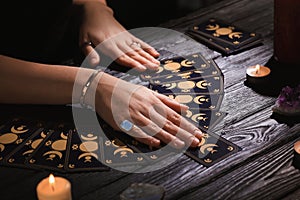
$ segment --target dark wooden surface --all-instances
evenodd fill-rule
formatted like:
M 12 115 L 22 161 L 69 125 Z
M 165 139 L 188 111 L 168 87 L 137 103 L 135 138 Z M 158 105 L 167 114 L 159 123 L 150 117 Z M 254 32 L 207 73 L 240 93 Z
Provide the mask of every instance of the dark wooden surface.
M 92 172 L 86 173 L 62 174 L 71 181 L 73 199 L 87 200 L 96 199 L 119 199 L 119 194 L 133 183 L 139 182 L 156 184 L 163 186 L 166 192 L 165 199 L 276 199 L 292 200 L 300 199 L 300 171 L 294 168 L 291 164 L 293 156 L 293 145 L 295 141 L 300 139 L 300 124 L 289 126 L 272 119 L 272 110 L 276 97 L 264 96 L 255 92 L 244 85 L 246 67 L 257 63 L 264 64 L 273 56 L 273 0 L 227 0 L 190 14 L 183 18 L 177 19 L 161 25 L 163 27 L 183 32 L 195 23 L 213 17 L 217 17 L 249 30 L 262 34 L 264 39 L 263 45 L 236 55 L 225 57 L 201 45 L 199 50 L 190 46 L 186 39 L 168 35 L 149 41 L 153 46 L 161 50 L 178 50 L 185 54 L 202 51 L 204 56 L 214 59 L 224 73 L 225 81 L 225 96 L 220 110 L 229 114 L 214 128 L 214 132 L 241 146 L 243 150 L 210 167 L 206 168 L 185 155 L 181 156 L 176 162 L 165 168 L 152 172 L 142 174 L 128 173 L 113 170 L 105 172 Z M 42 178 L 48 175 L 48 172 L 0 167 L 0 199 L 35 199 L 35 187 Z

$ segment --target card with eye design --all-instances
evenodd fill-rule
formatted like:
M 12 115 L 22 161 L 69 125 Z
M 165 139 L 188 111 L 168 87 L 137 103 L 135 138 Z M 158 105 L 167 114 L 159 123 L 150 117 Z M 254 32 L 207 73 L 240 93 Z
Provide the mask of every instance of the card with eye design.
M 195 79 L 187 80 L 179 80 L 175 82 L 166 83 L 162 84 L 156 84 L 150 83 L 149 86 L 150 89 L 162 94 L 215 94 L 221 94 L 224 92 L 224 88 L 223 83 L 224 81 L 222 76 L 212 76 L 208 77 L 200 77 Z
M 186 73 L 190 71 L 195 71 L 195 69 L 199 73 L 205 74 L 206 69 L 208 71 L 207 74 L 212 73 L 212 72 L 208 70 L 211 67 L 210 61 L 207 61 L 200 53 L 196 53 L 194 54 L 185 56 L 185 57 L 180 56 L 169 59 L 163 60 L 162 59 L 161 64 L 158 70 L 154 72 L 152 71 L 147 71 L 140 75 L 140 79 L 143 81 L 148 81 L 154 78 L 158 77 L 162 77 L 169 76 L 173 74 L 184 73 Z
M 192 94 L 163 94 L 172 99 L 173 99 L 179 103 L 183 104 L 189 107 L 189 109 L 195 110 L 193 109 L 200 110 L 219 110 L 220 107 L 223 99 L 224 94 L 194 94 L 190 93 Z
M 150 83 L 157 84 L 167 83 L 174 82 L 181 80 L 188 80 L 197 78 L 202 77 L 204 78 L 208 76 L 214 76 L 221 75 L 223 76 L 221 71 L 214 61 L 212 60 L 208 60 L 208 61 L 211 65 L 209 68 L 201 70 L 202 69 L 198 69 L 182 73 L 172 73 L 168 75 L 162 76 L 154 77 L 149 80 Z
M 54 171 L 65 172 L 64 166 L 66 161 L 68 145 L 70 145 L 68 142 L 68 137 L 72 134 L 72 130 L 68 128 L 63 127 L 59 127 L 54 129 L 47 138 L 47 139 L 43 140 L 43 143 L 39 145 L 39 146 L 31 155 L 26 161 L 25 163 L 28 167 L 32 168 L 41 169 L 41 168 L 53 170 Z
M 65 165 L 66 172 L 90 171 L 106 171 L 110 169 L 101 162 L 103 151 L 102 147 L 103 145 L 103 141 L 102 137 L 93 130 L 93 128 L 87 128 L 84 130 L 77 130 L 72 133 L 71 137 L 68 138 L 70 145 L 67 147 L 69 148 L 67 158 Z
M 10 166 L 16 166 L 25 167 L 24 163 L 25 163 L 35 150 L 38 149 L 41 144 L 43 144 L 43 141 L 47 139 L 51 134 L 54 131 L 52 130 L 42 129 L 44 130 L 37 131 L 30 137 L 26 140 L 20 148 L 16 148 L 5 160 L 6 164 Z
M 13 151 L 21 146 L 23 146 L 24 142 L 37 131 L 41 131 L 43 128 L 43 124 L 37 121 L 31 120 L 21 119 L 15 118 L 10 121 L 3 126 L 2 127 L 0 131 L 0 164 L 4 164 L 7 156 L 9 156 Z
M 241 148 L 232 142 L 222 137 L 210 132 L 204 134 L 197 148 L 189 148 L 185 153 L 185 154 L 206 167 L 210 167 L 229 156 L 243 149 L 241 149 Z

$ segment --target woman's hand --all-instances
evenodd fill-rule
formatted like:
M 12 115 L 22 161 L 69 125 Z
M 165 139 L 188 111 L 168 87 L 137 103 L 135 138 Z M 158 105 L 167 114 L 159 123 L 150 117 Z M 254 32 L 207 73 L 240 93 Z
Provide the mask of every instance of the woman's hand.
M 100 61 L 99 55 L 92 46 L 96 46 L 105 41 L 105 43 L 101 46 L 100 51 L 113 59 L 118 63 L 125 66 L 132 67 L 140 71 L 143 71 L 147 69 L 157 69 L 160 62 L 154 58 L 159 56 L 159 54 L 155 49 L 131 34 L 114 18 L 112 10 L 103 3 L 96 1 L 85 1 L 82 3 L 83 9 L 83 19 L 80 32 L 80 37 L 79 42 L 85 55 L 89 55 L 91 65 L 96 66 Z M 90 42 L 93 45 L 89 45 Z M 112 37 L 118 35 L 120 36 Z
M 95 101 L 96 110 L 100 116 L 116 130 L 121 130 L 134 137 L 139 141 L 148 145 L 158 147 L 162 143 L 169 144 L 176 148 L 183 148 L 185 145 L 195 147 L 197 146 L 202 135 L 201 131 L 189 122 L 178 113 L 184 112 L 189 108 L 184 105 L 180 104 L 173 100 L 161 94 L 159 94 L 143 86 L 132 84 L 107 74 L 103 73 L 98 84 Z M 126 131 L 119 126 L 124 120 L 128 120 L 134 124 L 133 129 Z

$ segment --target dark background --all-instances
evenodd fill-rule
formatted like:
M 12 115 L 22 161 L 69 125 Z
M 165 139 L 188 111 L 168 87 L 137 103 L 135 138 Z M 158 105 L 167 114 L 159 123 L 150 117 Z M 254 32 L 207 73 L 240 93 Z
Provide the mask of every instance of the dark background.
M 203 8 L 210 5 L 224 0 L 152 0 L 148 1 L 144 0 L 107 0 L 108 5 L 114 10 L 114 14 L 116 19 L 124 26 L 128 29 L 132 28 L 152 26 L 156 26 L 169 20 L 184 16 L 198 9 Z

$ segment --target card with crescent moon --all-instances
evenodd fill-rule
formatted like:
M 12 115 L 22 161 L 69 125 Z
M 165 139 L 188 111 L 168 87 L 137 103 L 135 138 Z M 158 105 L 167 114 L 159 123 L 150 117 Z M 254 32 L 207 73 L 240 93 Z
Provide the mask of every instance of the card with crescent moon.
M 188 80 L 179 80 L 175 82 L 173 82 L 162 84 L 155 84 L 149 83 L 149 88 L 159 93 L 164 94 L 222 94 L 224 91 L 224 84 L 223 86 L 224 81 L 222 76 L 211 76 L 209 77 L 200 77 L 196 79 Z
M 219 19 L 215 19 L 213 18 L 198 24 L 197 24 L 190 28 L 189 31 L 202 36 L 209 39 L 210 38 L 214 40 L 222 42 L 226 44 L 234 46 L 234 48 L 239 48 L 261 38 L 260 34 L 248 31 L 229 23 Z
M 225 95 L 221 94 L 194 94 L 190 93 L 192 94 L 163 94 L 172 99 L 173 99 L 179 103 L 186 105 L 190 108 L 188 109 L 197 110 L 219 110 L 220 107 L 222 103 L 223 97 Z
M 65 166 L 66 159 L 67 153 L 68 138 L 72 133 L 72 131 L 68 129 L 60 128 L 59 129 L 55 129 L 47 139 L 42 142 L 39 146 L 26 161 L 25 163 L 28 167 L 40 169 L 40 168 L 44 168 L 52 170 L 61 172 L 65 172 L 64 166 Z
M 38 149 L 43 142 L 45 140 L 51 135 L 52 131 L 52 130 L 43 129 L 39 131 L 36 131 L 29 139 L 24 142 L 22 146 L 13 150 L 11 154 L 5 158 L 5 163 L 10 166 L 19 166 L 24 167 L 24 165 L 27 159 L 32 155 L 34 151 Z
M 172 73 L 168 75 L 155 77 L 149 79 L 149 82 L 155 84 L 160 84 L 164 83 L 175 82 L 179 80 L 186 80 L 195 79 L 201 77 L 206 78 L 204 77 L 211 76 L 216 76 L 218 75 L 223 76 L 223 75 L 221 71 L 217 65 L 214 60 L 208 60 L 209 64 L 210 62 L 210 67 L 202 70 L 201 69 L 197 70 L 188 71 L 183 73 Z
M 110 169 L 103 164 L 102 164 L 100 160 L 102 156 L 103 152 L 102 153 L 103 140 L 92 128 L 88 128 L 85 130 L 80 130 L 74 131 L 72 135 L 68 138 L 70 145 L 68 146 L 69 150 L 68 151 L 66 163 L 65 165 L 66 171 L 70 172 L 87 171 L 106 171 Z
M 232 142 L 224 138 L 213 133 L 210 132 L 205 134 L 200 142 L 199 146 L 196 148 L 190 148 L 186 151 L 186 155 L 187 155 L 196 161 L 200 163 L 206 167 L 209 167 L 224 159 L 233 154 L 241 150 L 241 148 Z
M 175 75 L 179 73 L 186 73 L 190 71 L 196 71 L 200 74 L 204 74 L 204 72 L 202 71 L 208 70 L 211 66 L 210 61 L 208 61 L 199 53 L 195 53 L 195 54 L 184 56 L 186 57 L 175 57 L 161 61 L 161 64 L 159 68 L 156 72 L 151 71 L 147 71 L 140 75 L 140 79 L 143 81 L 148 81 L 156 77 L 162 77 L 169 76 L 173 74 Z
M 120 132 L 114 130 L 107 124 L 101 124 L 101 126 L 105 133 L 106 137 L 104 140 L 103 147 L 103 161 L 106 165 L 111 166 L 117 167 L 136 166 L 142 166 L 148 163 L 147 162 L 147 161 L 143 155 L 130 145 L 125 141 L 120 139 L 128 136 L 126 133 Z
M 152 163 L 151 164 L 155 163 L 159 163 L 161 161 L 166 161 L 166 159 L 173 159 L 176 154 L 176 149 L 172 148 L 173 147 L 166 146 L 163 144 L 158 148 L 151 147 L 138 141 L 130 135 L 115 131 L 111 133 L 113 134 L 115 138 L 117 138 L 125 144 L 130 148 L 134 150 L 134 152 L 139 153 L 140 153 L 140 157 L 147 160 L 148 162 L 142 164 Z M 166 147 L 163 149 L 162 151 L 162 147 Z
M 19 147 L 23 145 L 25 141 L 37 131 L 41 129 L 43 125 L 40 123 L 36 121 L 27 120 L 23 119 L 14 119 L 4 125 L 0 131 L 0 163 L 4 163 L 5 158 L 14 150 Z
M 223 112 L 216 111 L 202 110 L 190 110 L 192 109 L 188 110 L 185 116 L 191 123 L 193 123 L 202 130 L 206 131 L 211 129 L 217 125 L 227 114 Z

